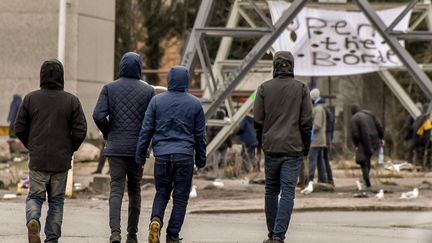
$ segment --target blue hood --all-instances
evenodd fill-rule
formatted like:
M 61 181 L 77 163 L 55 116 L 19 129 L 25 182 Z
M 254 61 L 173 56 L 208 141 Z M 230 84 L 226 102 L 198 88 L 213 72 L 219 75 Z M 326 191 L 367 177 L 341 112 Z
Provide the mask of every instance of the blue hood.
M 187 68 L 186 68 L 182 66 L 175 66 L 169 71 L 168 76 L 168 90 L 175 91 L 185 91 L 188 89 L 189 81 L 190 77 Z
M 124 77 L 136 79 L 141 79 L 141 73 L 142 75 L 141 66 L 141 62 L 139 54 L 138 54 L 134 52 L 129 52 L 125 54 L 124 54 L 120 62 L 119 68 L 120 72 L 119 70 L 120 77 Z

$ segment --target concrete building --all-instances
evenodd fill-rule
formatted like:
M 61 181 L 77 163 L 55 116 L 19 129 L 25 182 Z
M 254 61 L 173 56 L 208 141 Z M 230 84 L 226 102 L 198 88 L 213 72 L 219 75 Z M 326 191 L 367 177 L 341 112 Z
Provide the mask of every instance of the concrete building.
M 57 57 L 59 0 L 40 0 L 36 1 L 20 0 L 9 1 L 5 0 L 0 0 L 0 125 L 4 126 L 8 125 L 6 121 L 9 110 L 10 103 L 14 94 L 24 95 L 31 91 L 39 88 L 39 73 L 41 64 L 45 60 Z M 97 135 L 97 130 L 91 117 L 92 112 L 103 84 L 113 80 L 114 68 L 115 18 L 115 0 L 67 0 L 67 20 L 65 64 L 65 90 L 76 95 L 80 98 L 86 115 L 89 128 L 89 134 Z

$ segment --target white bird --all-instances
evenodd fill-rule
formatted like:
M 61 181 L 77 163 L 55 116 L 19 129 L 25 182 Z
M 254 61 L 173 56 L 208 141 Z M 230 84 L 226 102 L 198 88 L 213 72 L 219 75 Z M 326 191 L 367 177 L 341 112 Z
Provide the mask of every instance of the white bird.
M 358 191 L 361 191 L 362 190 L 362 186 L 360 181 L 358 180 L 357 179 L 356 183 Z
M 211 184 L 215 187 L 218 188 L 223 188 L 224 187 L 224 183 L 220 181 L 215 181 Z
M 419 192 L 418 188 L 414 188 L 413 191 L 406 192 L 402 193 L 400 199 L 413 199 L 418 197 L 419 196 Z
M 394 163 L 389 162 L 389 165 L 386 166 L 385 169 L 398 172 L 399 173 L 401 169 L 405 167 L 409 167 L 410 165 L 409 163 L 405 162 L 397 164 L 392 164 Z
M 305 189 L 304 189 L 299 193 L 304 194 L 309 194 L 313 192 L 313 183 L 314 182 L 310 181 Z
M 379 200 L 383 199 L 384 197 L 384 193 L 383 189 L 380 189 L 379 191 L 375 196 L 376 199 Z
M 192 198 L 196 198 L 197 196 L 197 189 L 196 191 L 197 186 L 193 185 L 190 192 L 189 197 Z

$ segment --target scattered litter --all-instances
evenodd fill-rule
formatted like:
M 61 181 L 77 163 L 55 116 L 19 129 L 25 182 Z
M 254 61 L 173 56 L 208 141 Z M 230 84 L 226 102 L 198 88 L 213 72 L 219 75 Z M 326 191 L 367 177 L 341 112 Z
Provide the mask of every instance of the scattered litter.
M 13 199 L 17 198 L 17 195 L 15 194 L 4 194 L 3 197 L 3 199 Z
M 197 189 L 196 191 L 197 186 L 195 185 L 193 185 L 190 192 L 189 197 L 192 198 L 196 198 L 197 196 Z
M 29 190 L 29 176 L 26 177 L 22 178 L 21 178 L 17 185 L 17 193 L 27 193 Z
M 379 200 L 384 199 L 384 191 L 385 190 L 381 189 L 379 191 L 375 196 L 376 199 Z
M 383 185 L 387 185 L 395 186 L 399 185 L 395 182 L 389 179 L 382 179 L 384 180 L 380 180 L 380 183 Z
M 357 189 L 358 191 L 362 191 L 362 185 L 360 181 L 358 180 L 356 181 Z
M 388 170 L 396 172 L 400 173 L 399 172 L 402 170 L 413 170 L 414 168 L 415 167 L 411 164 L 407 162 L 403 162 L 401 163 L 395 164 L 391 162 L 387 162 L 386 166 L 385 164 L 385 169 Z
M 360 192 L 358 193 L 354 193 L 353 196 L 355 198 L 368 198 L 368 196 L 366 192 Z
M 402 193 L 400 199 L 413 199 L 418 198 L 419 194 L 419 192 L 418 188 L 414 188 L 413 191 L 406 192 Z
M 313 187 L 313 183 L 314 182 L 310 181 L 305 189 L 304 189 L 299 193 L 307 195 L 308 194 L 312 193 L 314 189 Z
M 215 187 L 218 188 L 223 188 L 224 187 L 224 183 L 220 181 L 215 181 L 211 184 Z
M 22 157 L 15 157 L 13 160 L 13 162 L 21 162 L 25 159 Z

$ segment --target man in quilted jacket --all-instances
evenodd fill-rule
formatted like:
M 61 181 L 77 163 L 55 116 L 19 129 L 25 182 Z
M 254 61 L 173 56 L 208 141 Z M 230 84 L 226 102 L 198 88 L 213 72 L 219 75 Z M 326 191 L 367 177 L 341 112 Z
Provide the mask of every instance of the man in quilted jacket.
M 143 166 L 135 164 L 136 147 L 141 126 L 145 112 L 150 101 L 155 94 L 154 88 L 141 80 L 141 62 L 140 57 L 137 53 L 129 52 L 122 57 L 119 67 L 120 78 L 104 86 L 101 92 L 93 114 L 93 119 L 107 141 L 104 150 L 104 152 L 109 161 L 111 181 L 111 186 L 109 202 L 109 223 L 111 230 L 110 243 L 121 243 L 121 232 L 120 225 L 121 205 L 124 192 L 125 184 L 127 177 L 127 188 L 129 199 L 128 228 L 127 243 L 132 243 L 137 242 L 137 235 L 141 201 L 140 187 L 143 171 Z
M 136 159 L 137 164 L 141 165 L 145 163 L 147 151 L 151 139 L 154 153 L 156 160 L 154 172 L 155 176 L 156 195 L 153 204 L 149 237 L 149 243 L 160 243 L 160 232 L 163 222 L 165 210 L 172 193 L 173 207 L 167 228 L 166 243 L 180 243 L 179 234 L 184 220 L 191 187 L 194 165 L 199 168 L 205 167 L 206 161 L 205 118 L 201 104 L 198 99 L 187 92 L 190 77 L 188 71 L 185 67 L 175 66 L 170 71 L 168 75 L 168 91 L 153 98 L 146 112 L 139 138 Z

